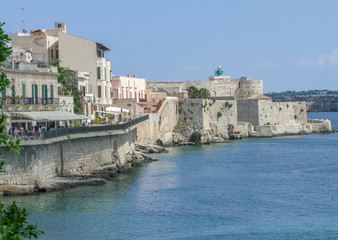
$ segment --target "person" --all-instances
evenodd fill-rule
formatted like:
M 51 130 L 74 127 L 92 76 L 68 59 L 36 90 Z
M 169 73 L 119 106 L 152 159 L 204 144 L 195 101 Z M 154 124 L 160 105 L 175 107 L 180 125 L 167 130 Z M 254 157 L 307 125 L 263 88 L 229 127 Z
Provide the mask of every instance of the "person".
M 105 120 L 107 126 L 108 124 L 108 117 L 106 115 Z
M 88 121 L 85 121 L 85 127 L 88 127 Z
M 39 127 L 40 126 L 36 125 L 34 127 L 35 134 L 35 138 L 38 139 L 40 134 L 39 133 Z
M 16 126 L 14 129 L 14 140 L 17 140 L 19 137 L 19 131 Z
M 8 134 L 12 134 L 13 129 L 14 128 L 10 127 L 8 133 Z

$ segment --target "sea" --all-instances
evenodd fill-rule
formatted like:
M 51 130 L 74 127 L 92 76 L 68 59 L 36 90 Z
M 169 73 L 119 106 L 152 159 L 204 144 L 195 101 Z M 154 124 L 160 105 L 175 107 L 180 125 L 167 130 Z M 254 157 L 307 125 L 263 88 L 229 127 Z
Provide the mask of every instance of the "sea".
M 101 186 L 80 187 L 57 192 L 42 193 L 26 196 L 16 196 L 2 197 L 1 201 L 9 205 L 13 200 L 20 206 L 26 208 L 29 213 L 28 222 L 37 223 L 39 228 L 46 232 L 39 239 L 61 240 L 96 239 L 102 240 L 111 239 L 257 239 L 338 239 L 338 133 L 269 138 L 235 140 L 227 144 L 201 145 L 169 148 L 169 153 L 152 155 L 159 160 L 134 169 Z M 338 129 L 338 113 L 308 113 L 308 118 L 325 118 L 331 120 L 333 128 Z

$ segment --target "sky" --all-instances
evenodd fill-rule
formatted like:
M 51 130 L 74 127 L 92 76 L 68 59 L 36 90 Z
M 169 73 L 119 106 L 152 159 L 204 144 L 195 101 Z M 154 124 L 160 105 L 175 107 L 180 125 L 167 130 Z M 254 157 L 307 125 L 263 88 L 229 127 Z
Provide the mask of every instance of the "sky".
M 233 78 L 245 76 L 253 80 L 263 80 L 264 92 L 274 91 L 323 89 L 338 90 L 338 1 L 332 0 L 199 0 L 103 0 L 88 1 L 62 0 L 48 3 L 42 0 L 26 1 L 28 0 L 5 1 L 1 0 L 1 9 L 0 22 L 7 22 L 3 27 L 7 34 L 21 32 L 23 28 L 27 29 L 54 28 L 54 22 L 66 22 L 68 33 L 102 43 L 111 49 L 104 56 L 110 60 L 113 74 L 124 76 L 128 74 L 135 74 L 150 81 L 175 81 L 206 80 L 213 75 L 218 65 L 223 67 L 224 75 Z

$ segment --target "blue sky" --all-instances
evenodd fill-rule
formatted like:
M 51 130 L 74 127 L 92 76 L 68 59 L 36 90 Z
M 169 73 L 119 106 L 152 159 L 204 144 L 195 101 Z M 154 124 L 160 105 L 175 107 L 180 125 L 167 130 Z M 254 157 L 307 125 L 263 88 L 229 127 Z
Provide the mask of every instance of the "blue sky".
M 25 29 L 53 28 L 55 21 L 66 22 L 68 33 L 103 43 L 111 49 L 105 56 L 111 60 L 112 71 L 116 75 L 136 74 L 151 81 L 207 80 L 214 72 L 218 65 L 223 66 L 224 74 L 233 78 L 248 76 L 251 80 L 264 80 L 264 92 L 273 91 L 323 89 L 338 90 L 338 1 L 334 0 L 315 1 L 311 0 L 193 0 L 125 0 L 67 1 L 61 0 L 49 3 L 40 0 L 28 1 L 2 1 L 0 21 L 7 24 L 3 27 L 8 34 L 22 31 L 21 19 L 25 20 L 24 25 Z

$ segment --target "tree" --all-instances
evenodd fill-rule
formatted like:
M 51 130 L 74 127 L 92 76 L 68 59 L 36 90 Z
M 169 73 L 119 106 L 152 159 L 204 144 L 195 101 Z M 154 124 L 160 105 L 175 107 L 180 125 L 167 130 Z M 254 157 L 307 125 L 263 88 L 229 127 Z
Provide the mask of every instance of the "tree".
M 209 99 L 210 97 L 210 93 L 208 89 L 202 88 L 200 90 L 195 87 L 196 86 L 191 86 L 187 89 L 188 91 L 188 97 L 194 99 Z
M 82 114 L 83 112 L 83 105 L 81 99 L 81 92 L 77 89 L 75 77 L 75 71 L 71 69 L 62 67 L 60 66 L 60 62 L 61 61 L 57 60 L 51 63 L 52 66 L 56 66 L 58 69 L 58 74 L 59 72 L 58 79 L 58 83 L 61 83 L 62 85 L 61 93 L 65 95 L 69 95 L 73 96 L 74 102 L 74 113 Z
M 38 230 L 37 225 L 27 224 L 27 210 L 24 208 L 20 208 L 16 206 L 15 201 L 11 205 L 6 208 L 0 202 L 0 239 L 12 240 L 29 239 L 36 238 L 45 232 Z M 19 140 L 14 141 L 12 136 L 6 132 L 5 122 L 8 117 L 1 111 L 0 122 L 0 145 L 3 144 L 5 145 L 7 149 L 13 152 L 19 153 L 21 149 Z M 12 51 L 8 45 L 9 41 L 8 35 L 3 32 L 2 26 L 5 24 L 0 22 L 0 71 L 4 63 Z M 0 76 L 0 90 L 7 89 L 5 88 L 10 87 L 10 83 L 5 73 L 2 72 Z M 4 162 L 0 155 L 0 170 L 3 171 Z M 0 108 L 2 108 L 1 103 Z

